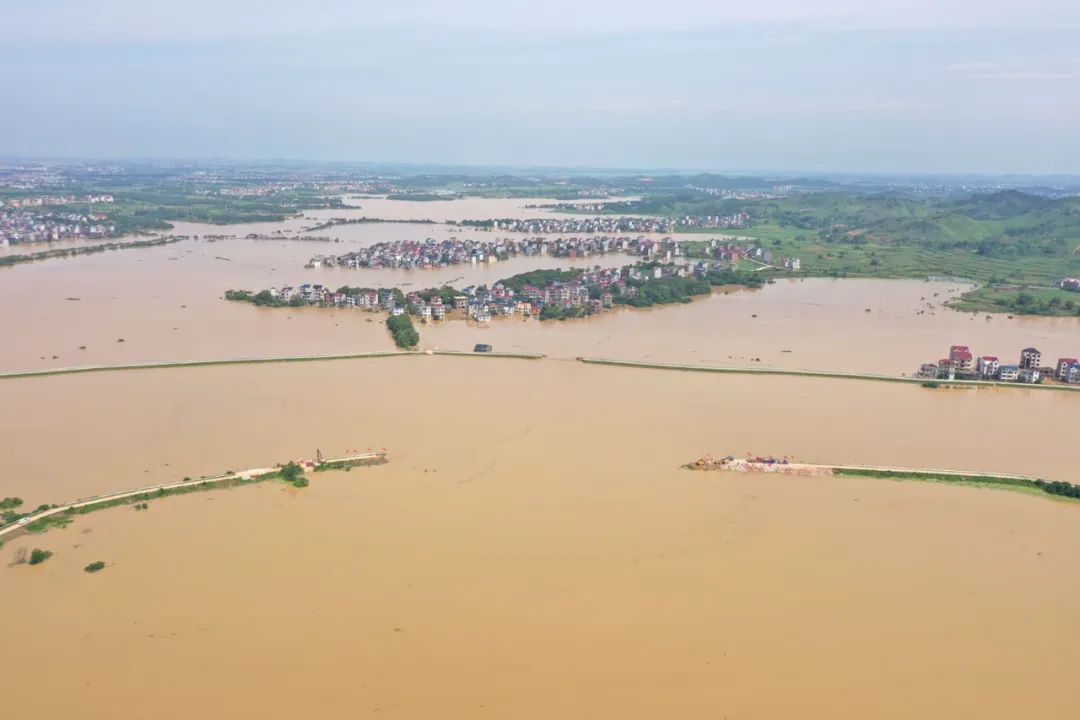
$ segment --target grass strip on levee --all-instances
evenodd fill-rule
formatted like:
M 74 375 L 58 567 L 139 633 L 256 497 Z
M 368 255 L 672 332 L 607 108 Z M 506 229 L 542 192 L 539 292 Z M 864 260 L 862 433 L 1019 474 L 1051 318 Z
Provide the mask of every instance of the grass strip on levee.
M 1047 481 L 1032 477 L 987 473 L 972 473 L 932 470 L 891 470 L 845 466 L 835 466 L 832 473 L 837 476 L 865 477 L 898 480 L 911 480 L 946 483 L 966 486 L 1009 490 L 1042 496 L 1049 495 L 1059 498 L 1073 501 L 1080 500 L 1080 485 L 1059 481 Z
M 0 380 L 101 372 L 218 366 L 337 361 L 397 357 L 414 357 L 424 355 L 435 355 L 469 357 L 490 357 L 508 359 L 543 359 L 546 355 L 531 353 L 494 352 L 480 352 L 439 350 L 419 352 L 412 350 L 397 350 L 342 354 L 268 357 L 258 358 L 235 358 L 202 360 L 135 363 L 116 365 L 101 365 L 0 372 Z
M 366 359 L 387 357 L 414 356 L 419 353 L 409 351 L 377 351 L 361 353 L 250 358 L 236 358 L 201 360 L 136 363 L 116 365 L 102 365 L 33 370 L 0 372 L 0 379 L 8 379 L 97 372 L 112 372 L 116 371 L 200 367 L 210 366 L 313 362 Z
M 145 504 L 156 499 L 208 490 L 230 488 L 276 480 L 280 480 L 301 488 L 307 485 L 305 464 L 291 462 L 272 468 L 259 468 L 194 479 L 189 478 L 164 484 L 81 499 L 61 505 L 43 505 L 29 513 L 21 514 L 11 510 L 4 513 L 5 524 L 0 527 L 0 539 L 15 537 L 24 533 L 41 533 L 56 527 L 65 527 L 77 516 L 122 505 L 134 505 L 139 509 L 145 509 Z M 332 458 L 320 463 L 308 464 L 313 471 L 342 469 L 347 471 L 354 467 L 387 463 L 386 452 L 374 451 L 342 458 Z
M 794 370 L 762 368 L 713 366 L 577 357 L 578 361 L 590 364 L 637 368 L 724 374 L 807 377 L 902 383 L 939 388 L 957 387 L 968 388 L 997 388 L 1002 387 L 1028 389 L 1070 391 L 1080 391 L 1079 385 L 1015 383 L 991 381 L 963 380 L 930 380 L 923 378 L 837 371 Z

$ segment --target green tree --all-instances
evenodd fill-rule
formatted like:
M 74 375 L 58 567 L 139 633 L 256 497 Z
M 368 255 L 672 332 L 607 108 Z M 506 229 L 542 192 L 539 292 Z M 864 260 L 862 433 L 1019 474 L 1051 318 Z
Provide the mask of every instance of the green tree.
M 304 476 L 304 468 L 300 465 L 298 463 L 290 461 L 290 462 L 281 467 L 281 475 L 287 482 L 295 482 L 300 478 Z
M 419 341 L 419 335 L 414 326 L 411 318 L 407 315 L 390 316 L 386 322 L 388 328 L 397 346 L 403 348 L 408 348 L 415 347 Z
M 29 560 L 29 565 L 35 565 L 43 563 L 53 555 L 52 551 L 44 550 L 35 547 L 31 552 Z

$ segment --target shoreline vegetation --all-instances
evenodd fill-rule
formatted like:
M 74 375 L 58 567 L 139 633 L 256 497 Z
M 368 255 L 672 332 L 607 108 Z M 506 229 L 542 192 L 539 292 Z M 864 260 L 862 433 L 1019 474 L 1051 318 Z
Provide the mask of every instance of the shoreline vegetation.
M 758 242 L 774 253 L 800 257 L 803 276 L 843 278 L 961 278 L 980 286 L 955 302 L 955 309 L 963 311 L 1059 316 L 1080 316 L 1080 298 L 1052 289 L 1063 278 L 1080 276 L 1080 197 L 998 189 L 919 195 L 882 187 L 866 193 L 839 186 L 816 188 L 759 188 L 758 192 L 728 187 L 730 180 L 704 174 L 689 185 L 621 188 L 629 194 L 640 193 L 639 200 L 599 201 L 585 208 L 559 208 L 564 212 L 611 216 L 633 214 L 670 219 L 703 216 L 727 218 L 745 215 L 745 222 L 722 232 L 737 240 Z M 679 227 L 679 241 L 687 246 L 707 244 L 683 239 L 711 229 Z
M 642 262 L 609 269 L 601 268 L 544 269 L 525 272 L 498 281 L 491 286 L 456 288 L 448 285 L 407 292 L 397 287 L 381 288 L 342 286 L 335 291 L 318 284 L 303 284 L 297 287 L 267 288 L 261 290 L 227 289 L 224 294 L 225 300 L 250 303 L 263 307 L 322 307 L 394 310 L 403 309 L 409 315 L 418 315 L 424 304 L 434 301 L 445 307 L 453 307 L 455 299 L 461 298 L 468 308 L 482 304 L 490 315 L 501 306 L 510 306 L 524 302 L 534 307 L 536 315 L 542 320 L 585 316 L 613 305 L 640 307 L 689 302 L 695 297 L 709 295 L 716 287 L 743 287 L 758 290 L 770 281 L 763 274 L 727 268 L 680 266 L 651 262 Z M 587 301 L 600 301 L 606 293 L 610 298 L 598 307 Z M 549 308 L 567 312 L 543 314 L 540 310 Z
M 1033 494 L 1043 494 L 1070 500 L 1080 500 L 1080 485 L 1064 482 L 989 473 L 963 474 L 952 474 L 939 471 L 911 469 L 899 470 L 884 470 L 839 466 L 834 469 L 834 475 L 899 480 L 914 480 L 928 482 L 940 482 L 975 487 L 982 487 L 1018 491 Z
M 109 251 L 146 248 L 172 244 L 190 239 L 186 236 L 167 236 L 164 237 L 126 242 L 111 242 L 71 247 L 57 248 L 26 254 L 13 254 L 0 256 L 0 267 L 9 267 L 19 264 L 65 257 L 73 257 L 101 253 Z
M 946 303 L 947 307 L 960 312 L 1006 313 L 1017 315 L 1025 315 L 1051 317 L 1077 317 L 1080 313 L 1080 293 L 1069 291 L 1056 287 L 1014 286 L 989 284 L 977 287 Z
M 698 471 L 720 471 L 779 474 L 805 477 L 812 476 L 863 477 L 879 479 L 908 480 L 954 484 L 964 486 L 1008 490 L 1072 501 L 1080 500 L 1080 486 L 1062 481 L 1049 481 L 1029 476 L 1000 473 L 974 472 L 934 469 L 840 465 L 794 462 L 788 458 L 762 457 L 741 459 L 731 456 L 721 458 L 705 457 L 682 466 L 686 469 Z
M 307 471 L 346 470 L 357 467 L 387 464 L 386 453 L 379 451 L 321 461 L 291 461 L 272 468 L 260 468 L 242 471 L 227 471 L 219 475 L 194 478 L 186 477 L 182 480 L 105 495 L 76 500 L 62 505 L 44 504 L 29 512 L 21 513 L 16 509 L 23 503 L 20 498 L 4 498 L 0 506 L 5 508 L 0 516 L 0 539 L 5 540 L 26 534 L 40 534 L 54 528 L 63 528 L 70 524 L 76 517 L 118 506 L 131 505 L 137 510 L 146 510 L 149 502 L 167 497 L 217 489 L 225 489 L 278 480 L 298 488 L 308 486 Z

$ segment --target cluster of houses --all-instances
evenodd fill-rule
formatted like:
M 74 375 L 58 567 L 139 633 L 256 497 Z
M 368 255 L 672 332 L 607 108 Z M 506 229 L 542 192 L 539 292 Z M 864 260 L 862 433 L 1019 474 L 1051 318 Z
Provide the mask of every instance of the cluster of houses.
M 596 233 L 669 233 L 675 230 L 676 224 L 673 220 L 655 217 L 604 216 L 600 217 L 516 219 L 463 220 L 456 224 L 480 229 L 537 234 Z
M 698 186 L 691 184 L 687 184 L 687 189 L 702 193 L 711 196 L 726 199 L 754 200 L 767 199 L 782 197 L 790 193 L 793 189 L 791 185 L 782 185 L 774 186 L 771 191 L 757 190 L 736 190 L 708 187 Z
M 80 196 L 69 195 L 61 196 L 40 196 L 0 199 L 0 207 L 15 208 L 25 208 L 64 205 L 81 204 L 113 203 L 115 198 L 110 194 L 103 194 L 99 195 L 91 194 Z
M 675 218 L 671 221 L 660 218 L 651 218 L 650 228 L 657 228 L 645 230 L 641 226 L 645 218 L 630 218 L 622 217 L 613 219 L 628 221 L 624 224 L 636 226 L 638 231 L 655 232 L 670 232 L 678 228 L 726 229 L 746 227 L 750 221 L 750 216 L 746 211 L 722 215 L 688 215 Z M 592 204 L 574 203 L 557 203 L 542 205 L 527 205 L 526 208 L 539 208 L 563 212 L 593 212 L 600 213 L 613 209 L 614 203 L 596 203 Z M 622 210 L 632 210 L 632 200 Z
M 748 225 L 750 220 L 750 214 L 743 212 L 724 215 L 683 216 L 676 220 L 677 227 L 686 228 L 721 229 L 742 228 Z
M 964 345 L 952 345 L 948 356 L 935 363 L 922 364 L 917 376 L 930 379 L 955 380 L 981 380 L 1024 383 L 1037 383 L 1044 379 L 1053 379 L 1066 383 L 1080 383 L 1080 358 L 1059 358 L 1054 366 L 1043 366 L 1041 352 L 1035 348 L 1026 348 L 1021 351 L 1018 364 L 1003 364 L 997 356 L 985 355 L 975 358 L 969 347 Z
M 734 266 L 745 260 L 752 260 L 765 265 L 782 267 L 789 270 L 796 271 L 801 270 L 801 259 L 796 257 L 783 256 L 759 245 L 754 244 L 740 243 L 715 238 L 708 241 L 706 248 L 706 255 L 714 260 L 724 261 Z
M 646 258 L 663 257 L 670 259 L 681 254 L 678 243 L 670 238 L 656 239 L 643 236 L 632 238 L 607 235 L 557 238 L 535 237 L 521 239 L 498 238 L 493 241 L 482 241 L 457 239 L 383 242 L 342 255 L 315 255 L 305 267 L 312 268 L 322 267 L 428 269 L 460 264 L 494 262 L 517 256 L 545 256 L 561 258 L 581 258 L 611 253 L 622 253 Z
M 382 242 L 363 249 L 340 255 L 315 255 L 305 267 L 428 269 L 468 263 L 491 263 L 517 256 L 543 256 L 574 259 L 619 252 L 648 260 L 659 259 L 671 261 L 686 255 L 676 239 L 669 237 L 662 238 L 601 235 L 595 236 L 506 238 L 484 241 L 456 239 Z M 746 258 L 768 266 L 778 266 L 795 271 L 801 270 L 801 259 L 776 255 L 772 251 L 757 245 L 711 239 L 705 246 L 706 258 L 735 266 Z
M 83 215 L 72 213 L 49 212 L 43 213 L 20 209 L 16 210 L 0 210 L 0 245 L 55 241 L 69 239 L 84 239 L 109 237 L 115 235 L 115 226 L 108 222 L 107 216 L 102 214 Z
M 1080 278 L 1063 278 L 1058 283 L 1058 287 L 1064 290 L 1075 292 L 1080 292 Z
M 340 288 L 336 292 L 320 284 L 303 284 L 296 287 L 269 288 L 270 296 L 281 303 L 298 302 L 308 305 L 385 311 L 393 315 L 411 313 L 424 320 L 442 320 L 451 312 L 458 312 L 470 319 L 485 323 L 496 317 L 520 316 L 525 317 L 540 316 L 546 306 L 563 310 L 580 307 L 583 314 L 593 314 L 614 307 L 616 297 L 633 298 L 639 290 L 632 283 L 672 277 L 705 277 L 713 266 L 707 260 L 690 264 L 668 264 L 652 266 L 630 265 L 619 268 L 596 268 L 582 272 L 569 281 L 554 281 L 542 286 L 525 284 L 516 291 L 502 281 L 490 287 L 472 286 L 450 293 L 437 293 L 430 291 L 405 293 L 398 289 Z
M 489 288 L 466 287 L 454 300 L 454 310 L 464 310 L 467 317 L 481 323 L 489 322 L 493 317 L 543 317 L 545 308 L 564 310 L 579 309 L 581 314 L 596 314 L 614 307 L 616 297 L 632 298 L 638 294 L 638 288 L 629 284 L 633 281 L 640 282 L 669 277 L 688 277 L 696 272 L 708 272 L 689 265 L 660 265 L 653 267 L 628 265 L 621 268 L 596 268 L 586 271 L 569 281 L 553 281 L 544 285 L 523 284 L 517 291 L 501 282 Z M 418 304 L 418 315 L 425 320 L 428 316 L 423 304 Z M 433 309 L 432 319 L 440 319 L 437 310 Z

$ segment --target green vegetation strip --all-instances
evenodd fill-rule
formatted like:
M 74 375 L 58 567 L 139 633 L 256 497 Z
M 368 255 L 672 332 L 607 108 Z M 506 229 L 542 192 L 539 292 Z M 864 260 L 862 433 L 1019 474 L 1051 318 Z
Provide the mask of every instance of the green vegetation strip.
M 919 378 L 862 373 L 853 373 L 833 371 L 790 370 L 767 368 L 752 368 L 705 366 L 650 362 L 617 360 L 579 357 L 579 361 L 588 364 L 604 365 L 639 368 L 731 374 L 788 376 L 842 379 L 929 385 L 925 379 Z M 932 387 L 1000 387 L 1043 390 L 1080 391 L 1080 386 L 1035 384 L 961 380 L 940 380 Z
M 99 500 L 91 499 L 78 501 L 62 511 L 56 512 L 57 505 L 44 505 L 30 513 L 19 514 L 9 510 L 4 516 L 5 524 L 0 527 L 8 538 L 18 536 L 23 532 L 39 534 L 57 527 L 64 527 L 72 522 L 75 516 L 83 515 L 119 506 L 134 505 L 136 509 L 146 510 L 146 502 L 172 496 L 188 494 L 210 490 L 231 488 L 278 480 L 299 487 L 307 487 L 308 481 L 304 469 L 295 462 L 289 462 L 269 472 L 247 476 L 230 473 L 225 475 L 196 479 L 185 478 L 180 484 L 148 489 L 144 492 L 103 497 Z M 388 461 L 382 455 L 329 462 L 315 468 L 317 470 L 348 469 L 354 467 L 384 464 Z M 31 520 L 15 530 L 10 530 L 21 519 L 50 511 L 54 513 Z
M 843 467 L 833 467 L 833 474 L 839 476 L 867 477 L 900 480 L 912 480 L 950 483 L 968 486 L 997 488 L 1013 490 L 1037 494 L 1045 494 L 1072 499 L 1080 499 L 1080 486 L 1061 481 L 1046 481 L 1041 479 L 1010 475 L 954 473 L 930 470 L 882 470 L 867 468 Z
M 0 379 L 6 379 L 95 372 L 213 366 L 328 361 L 416 355 L 416 353 L 405 351 L 377 351 L 371 352 L 347 354 L 227 359 L 188 361 L 178 361 L 138 364 L 108 365 L 6 372 L 0 373 Z
M 0 372 L 0 380 L 97 372 L 202 367 L 208 366 L 311 362 L 409 356 L 414 357 L 425 354 L 407 350 L 398 350 L 332 355 L 294 356 L 259 358 L 248 358 L 190 361 L 181 361 L 135 364 L 91 366 L 21 371 Z M 431 355 L 448 355 L 474 357 L 492 357 L 526 359 L 540 359 L 546 356 L 541 354 L 519 353 L 481 353 L 443 350 L 445 351 L 431 351 Z

